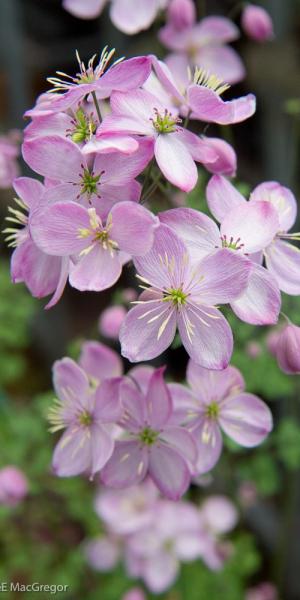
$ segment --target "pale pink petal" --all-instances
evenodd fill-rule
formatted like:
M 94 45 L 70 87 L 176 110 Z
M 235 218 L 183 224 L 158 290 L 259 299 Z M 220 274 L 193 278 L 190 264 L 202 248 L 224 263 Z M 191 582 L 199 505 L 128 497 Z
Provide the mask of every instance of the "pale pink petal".
M 125 93 L 116 92 L 112 94 L 111 101 L 111 106 L 114 117 L 119 116 L 133 119 L 137 124 L 138 127 L 144 127 L 144 134 L 154 135 L 155 130 L 150 120 L 151 117 L 154 117 L 154 108 L 164 111 L 164 107 L 156 97 L 145 90 L 136 90 Z M 102 127 L 101 125 L 100 130 L 101 132 Z
M 90 471 L 92 464 L 91 438 L 87 429 L 74 426 L 70 426 L 62 436 L 55 448 L 52 461 L 52 467 L 55 474 L 60 477 L 68 477 L 78 475 Z
M 206 196 L 209 209 L 213 216 L 221 223 L 230 211 L 243 205 L 246 201 L 242 195 L 238 191 L 226 178 L 219 175 L 214 175 L 209 182 L 206 189 Z
M 138 151 L 127 156 L 121 153 L 115 153 L 113 157 L 105 154 L 96 155 L 94 165 L 94 169 L 96 173 L 101 172 L 101 183 L 119 187 L 129 183 L 142 172 L 152 158 L 154 145 L 153 140 L 141 138 L 139 142 Z M 125 196 L 123 200 L 127 200 Z
M 255 446 L 261 443 L 271 431 L 273 426 L 272 415 L 267 405 L 259 398 L 253 394 L 243 393 L 234 397 L 228 398 L 222 405 L 219 421 L 221 427 L 226 434 L 239 444 L 243 446 L 250 447 Z
M 186 101 L 184 96 L 181 92 L 174 78 L 172 73 L 167 64 L 162 61 L 158 60 L 154 55 L 152 58 L 154 70 L 159 80 L 171 97 L 181 104 L 185 104 Z
M 41 298 L 50 294 L 55 290 L 59 280 L 61 265 L 61 260 L 60 258 L 47 255 L 38 248 L 30 238 L 16 248 L 11 259 L 11 278 L 14 283 L 24 282 L 31 293 L 35 297 Z
M 179 562 L 177 558 L 170 553 L 164 551 L 160 551 L 154 555 L 147 561 L 143 568 L 142 575 L 145 580 L 147 586 L 154 594 L 159 594 L 167 590 L 171 587 L 177 576 L 179 568 Z
M 69 281 L 72 286 L 81 291 L 101 291 L 110 287 L 118 280 L 121 274 L 122 268 L 121 264 L 116 253 L 112 255 L 108 249 L 104 249 L 101 244 L 95 244 L 88 254 L 80 258 L 78 262 L 70 267 Z
M 146 450 L 141 447 L 138 441 L 121 441 L 115 443 L 115 448 L 112 456 L 101 472 L 101 478 L 105 485 L 114 488 L 124 488 L 142 481 L 146 474 L 148 467 L 148 455 Z
M 79 360 L 79 364 L 86 372 L 89 376 L 98 381 L 108 378 L 121 376 L 123 373 L 123 369 L 122 362 L 118 354 L 110 348 L 99 342 L 93 341 L 83 342 L 81 348 L 81 352 Z
M 146 395 L 150 380 L 152 376 L 154 371 L 154 367 L 144 364 L 146 365 L 139 365 L 129 370 L 128 374 L 133 380 L 137 382 L 138 386 L 144 395 Z
M 184 308 L 178 315 L 178 327 L 183 344 L 190 357 L 198 364 L 206 368 L 220 370 L 226 368 L 231 358 L 233 343 L 233 339 L 231 329 L 228 323 L 221 313 L 218 309 L 187 304 Z
M 212 122 L 225 125 L 237 123 L 245 120 L 252 116 L 256 109 L 256 100 L 254 95 L 250 94 L 244 97 L 228 101 L 223 101 L 219 95 L 214 91 L 204 86 L 198 85 L 191 85 L 188 90 L 188 102 L 189 106 L 192 111 L 192 117 L 205 122 Z
M 24 131 L 24 139 L 28 140 L 40 137 L 55 135 L 59 135 L 65 137 L 70 134 L 74 126 L 74 122 L 71 116 L 70 116 L 65 113 L 54 113 L 47 115 L 34 118 Z
M 244 79 L 246 73 L 244 65 L 240 57 L 236 51 L 229 46 L 207 45 L 200 48 L 194 59 L 194 63 L 198 66 L 203 68 L 210 73 L 214 74 L 227 83 L 232 84 L 237 83 L 243 79 Z
M 219 495 L 215 495 L 207 498 L 201 506 L 201 513 L 210 529 L 218 534 L 222 534 L 227 533 L 233 529 L 236 525 L 238 520 L 238 515 L 236 507 L 227 497 Z
M 123 356 L 127 358 L 132 362 L 137 362 L 146 360 L 150 360 L 163 353 L 173 341 L 176 330 L 176 311 L 168 304 L 159 301 L 139 305 L 129 311 L 122 324 L 120 334 L 121 351 Z M 163 333 L 160 333 L 163 327 Z
M 254 267 L 253 263 L 238 253 L 224 248 L 216 251 L 208 256 L 204 257 L 197 265 L 197 275 L 199 272 L 199 280 L 194 283 L 193 280 L 190 288 L 191 292 L 191 302 L 200 305 L 206 305 L 225 304 L 239 297 L 247 288 L 249 277 Z
M 187 251 L 185 244 L 180 239 L 168 226 L 162 224 L 155 230 L 154 243 L 152 249 L 141 259 L 135 259 L 135 265 L 139 274 L 153 285 L 161 289 L 172 287 L 176 288 L 180 287 L 185 279 L 187 268 L 185 258 Z
M 150 74 L 152 63 L 150 56 L 138 56 L 123 61 L 113 66 L 104 73 L 96 83 L 97 96 L 102 99 L 110 97 L 113 91 L 127 92 L 131 90 L 136 90 L 146 81 Z
M 91 140 L 85 144 L 82 150 L 83 154 L 98 153 L 110 153 L 121 152 L 128 155 L 137 151 L 139 144 L 137 140 L 131 137 L 124 135 L 119 135 L 115 134 L 107 135 L 103 134 L 95 137 Z
M 159 224 L 159 220 L 148 210 L 142 206 L 133 202 L 121 202 L 114 205 L 110 213 L 112 221 L 110 233 L 112 239 L 116 241 L 121 250 L 128 253 L 133 256 L 142 256 L 151 250 L 154 240 L 154 232 Z
M 111 434 L 107 432 L 105 428 L 96 423 L 93 423 L 90 428 L 91 442 L 91 476 L 93 477 L 97 472 L 101 470 L 108 461 L 112 455 L 114 448 L 114 441 Z
M 164 495 L 173 500 L 178 500 L 186 491 L 190 482 L 190 473 L 185 461 L 176 450 L 173 449 L 162 443 L 158 444 L 155 444 L 151 449 L 149 461 L 149 474 L 163 495 Z
M 107 378 L 102 381 L 95 392 L 95 401 L 93 413 L 94 419 L 102 423 L 113 423 L 119 420 L 122 413 L 120 398 L 120 385 L 123 378 L 119 378 L 107 379 Z
M 270 244 L 278 231 L 279 223 L 277 213 L 273 206 L 268 202 L 257 202 L 245 203 L 228 213 L 221 224 L 221 233 L 224 238 L 226 235 L 227 243 L 232 239 L 241 249 L 243 253 L 254 253 L 261 250 Z
M 205 142 L 207 138 L 198 136 L 192 132 L 187 129 L 182 128 L 178 128 L 176 135 L 178 139 L 184 145 L 191 155 L 194 160 L 201 163 L 206 164 L 214 164 L 218 158 L 218 155 L 212 146 L 208 143 Z
M 292 295 L 300 295 L 300 251 L 297 247 L 282 240 L 276 239 L 267 249 L 265 253 L 266 259 L 266 264 L 268 269 L 277 282 L 281 290 L 286 293 Z
M 205 137 L 204 140 L 206 145 L 211 148 L 215 151 L 217 155 L 217 159 L 213 163 L 209 162 L 202 161 L 206 169 L 211 173 L 221 175 L 226 175 L 232 177 L 236 175 L 237 163 L 237 156 L 235 151 L 232 146 L 223 140 L 219 138 L 211 138 Z
M 61 265 L 60 274 L 56 289 L 52 297 L 45 307 L 47 310 L 53 307 L 60 299 L 63 293 L 66 284 L 68 279 L 69 271 L 69 257 L 63 257 L 61 260 Z
M 55 362 L 53 366 L 53 382 L 56 393 L 61 400 L 68 402 L 70 401 L 70 393 L 75 401 L 76 397 L 84 399 L 89 389 L 89 382 L 86 374 L 75 361 L 67 357 Z
M 293 193 L 287 188 L 274 181 L 268 181 L 257 186 L 250 195 L 250 201 L 270 201 L 278 213 L 280 227 L 280 231 L 289 231 L 296 221 L 297 213 L 297 202 Z
M 186 460 L 193 465 L 196 462 L 198 454 L 196 444 L 193 437 L 188 430 L 182 427 L 172 426 L 173 427 L 168 427 L 160 434 L 160 439 L 169 446 L 174 449 Z
M 222 437 L 218 423 L 210 419 L 204 418 L 200 427 L 198 427 L 193 433 L 197 444 L 198 450 L 197 473 L 202 474 L 208 472 L 215 466 L 219 459 L 222 451 Z
M 131 35 L 143 30 L 148 29 L 154 20 L 156 16 L 159 6 L 157 0 L 149 0 L 145 1 L 137 0 L 112 0 L 112 5 L 110 15 L 112 21 L 117 28 L 128 35 Z
M 32 169 L 41 175 L 65 182 L 79 182 L 79 175 L 82 171 L 82 164 L 85 164 L 85 159 L 77 145 L 70 140 L 55 135 L 38 138 L 31 140 L 25 141 L 22 148 L 23 158 Z
M 166 368 L 162 368 L 155 370 L 149 382 L 149 385 L 146 396 L 147 420 L 151 428 L 158 430 L 163 429 L 172 414 L 172 402 L 170 393 L 165 382 L 164 383 L 163 375 Z
M 225 17 L 219 16 L 210 16 L 202 19 L 198 25 L 198 31 L 199 37 L 201 41 L 205 40 L 206 43 L 215 42 L 224 43 L 233 41 L 239 38 L 240 34 L 238 28 L 233 21 Z
M 199 262 L 203 258 L 215 250 L 219 246 L 221 246 L 220 232 L 215 222 L 206 215 L 196 210 L 189 208 L 177 208 L 168 210 L 159 214 L 160 221 L 172 228 L 175 232 L 184 242 L 188 249 L 190 258 L 193 263 Z
M 100 15 L 104 7 L 108 0 L 84 0 L 84 2 L 81 0 L 63 0 L 63 7 L 69 12 L 76 17 L 83 19 L 93 19 Z
M 42 183 L 36 179 L 28 177 L 19 177 L 13 181 L 13 186 L 20 199 L 22 199 L 26 206 L 32 210 L 36 208 L 40 202 L 44 191 L 44 187 Z
M 245 384 L 242 375 L 235 367 L 229 366 L 225 369 L 221 371 L 212 371 L 202 368 L 193 361 L 189 359 L 187 370 L 187 380 L 198 399 L 206 405 L 214 401 L 220 401 L 224 398 L 232 394 L 233 390 L 244 390 Z
M 156 139 L 154 151 L 158 165 L 166 179 L 183 191 L 188 192 L 194 188 L 197 182 L 198 174 L 196 166 L 191 154 L 183 142 L 179 138 L 176 132 L 167 134 L 161 135 Z
M 120 395 L 122 406 L 124 410 L 124 413 L 120 421 L 121 426 L 131 433 L 139 433 L 142 427 L 144 426 L 146 418 L 146 405 L 144 396 L 137 381 L 129 375 L 124 380 L 120 387 Z
M 197 389 L 197 395 L 185 386 L 177 383 L 171 383 L 167 385 L 171 394 L 174 410 L 169 424 L 187 426 L 204 411 L 205 407 L 201 406 L 198 399 L 199 393 Z
M 64 202 L 62 203 L 57 203 L 35 211 L 30 220 L 30 231 L 33 238 L 38 247 L 49 255 L 66 256 L 79 252 L 89 245 L 89 241 L 85 238 L 79 237 L 80 229 L 90 228 L 90 218 L 87 210 L 74 202 Z
M 177 53 L 173 53 L 168 55 L 164 60 L 166 64 L 170 70 L 177 84 L 181 89 L 185 90 L 189 83 L 188 70 L 189 66 L 189 62 L 188 57 L 184 54 L 180 53 L 176 54 Z
M 256 325 L 268 325 L 277 323 L 281 305 L 281 300 L 280 293 L 277 282 L 271 274 L 264 268 L 259 265 L 255 265 L 251 272 L 246 291 L 236 300 L 231 303 L 232 309 L 238 317 L 248 323 Z M 300 276 L 300 268 L 299 273 Z

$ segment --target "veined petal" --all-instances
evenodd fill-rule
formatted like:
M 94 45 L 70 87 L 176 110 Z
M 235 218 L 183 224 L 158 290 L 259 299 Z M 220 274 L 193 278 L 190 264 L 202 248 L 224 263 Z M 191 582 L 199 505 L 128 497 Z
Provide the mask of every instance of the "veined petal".
M 132 90 L 137 90 L 147 79 L 151 71 L 151 66 L 152 62 L 150 56 L 138 56 L 120 62 L 108 69 L 96 83 L 97 96 L 100 98 L 108 98 L 113 91 L 128 92 Z
M 96 154 L 105 153 L 111 153 L 120 152 L 129 155 L 136 152 L 139 146 L 138 141 L 132 137 L 124 135 L 113 134 L 109 135 L 103 134 L 96 137 L 86 143 L 82 150 L 82 154 L 98 153 Z
M 194 439 L 192 435 L 188 430 L 183 427 L 175 426 L 170 426 L 165 429 L 160 435 L 160 439 L 169 446 L 176 450 L 182 457 L 192 465 L 196 462 L 198 455 L 196 444 Z
M 128 156 L 119 152 L 113 155 L 113 160 L 110 155 L 100 154 L 96 155 L 94 165 L 94 169 L 96 173 L 101 172 L 101 184 L 107 184 L 120 187 L 128 184 L 143 171 L 153 156 L 153 139 L 144 138 L 139 139 L 138 151 L 133 153 Z M 125 194 L 123 200 L 127 199 Z
M 91 476 L 93 477 L 96 473 L 100 471 L 108 461 L 112 455 L 114 448 L 114 441 L 112 436 L 105 428 L 96 423 L 95 423 L 90 426 L 91 440 Z
M 215 44 L 207 45 L 207 44 L 200 47 L 194 58 L 194 64 L 203 68 L 210 73 L 214 74 L 222 80 L 230 84 L 238 83 L 240 81 L 245 77 L 246 72 L 245 67 L 239 55 L 236 50 L 229 46 Z
M 83 19 L 93 19 L 99 16 L 104 7 L 108 0 L 85 0 L 84 3 L 80 0 L 63 0 L 63 7 L 69 12 L 76 17 Z
M 13 186 L 16 192 L 21 199 L 30 210 L 34 210 L 39 204 L 41 200 L 42 196 L 44 192 L 44 187 L 42 183 L 36 179 L 28 177 L 19 177 L 14 179 Z
M 113 454 L 101 473 L 101 478 L 105 485 L 116 489 L 127 487 L 140 482 L 144 479 L 148 469 L 148 456 L 147 452 L 137 441 L 120 441 L 116 442 Z
M 133 256 L 142 256 L 149 252 L 153 246 L 155 229 L 159 226 L 159 220 L 148 210 L 142 206 L 133 202 L 121 202 L 114 205 L 110 213 L 112 220 L 112 224 L 110 234 L 112 239 L 116 241 L 121 250 L 128 253 Z
M 93 414 L 95 420 L 101 423 L 114 423 L 119 420 L 122 413 L 122 409 L 120 399 L 120 385 L 122 381 L 121 377 L 118 378 L 106 379 L 100 383 L 95 393 L 95 402 Z
M 272 415 L 267 405 L 259 398 L 253 394 L 249 394 L 245 392 L 230 398 L 223 403 L 219 420 L 220 425 L 226 434 L 239 444 L 248 447 L 252 447 L 261 443 L 272 429 L 273 424 Z
M 151 428 L 160 430 L 164 428 L 172 413 L 172 402 L 169 390 L 163 378 L 165 368 L 162 368 L 155 370 L 149 382 L 149 385 L 146 396 L 147 418 Z
M 33 296 L 41 298 L 50 294 L 55 290 L 59 280 L 61 265 L 61 258 L 50 256 L 41 251 L 30 238 L 18 246 L 13 253 L 11 260 L 11 277 L 13 282 L 17 283 L 23 281 Z
M 254 265 L 250 274 L 247 288 L 239 298 L 231 303 L 232 309 L 239 318 L 248 323 L 256 325 L 268 325 L 277 323 L 281 305 L 281 298 L 279 288 L 275 278 L 264 268 L 259 265 Z M 299 270 L 299 282 L 300 280 L 300 268 Z
M 227 367 L 231 357 L 233 346 L 233 340 L 231 328 L 226 320 L 218 309 L 188 303 L 177 316 L 178 323 L 178 327 L 183 344 L 190 357 L 198 364 L 206 368 L 211 369 L 221 370 Z
M 193 431 L 194 436 L 198 449 L 197 474 L 203 474 L 211 470 L 215 466 L 219 459 L 222 451 L 223 442 L 222 441 L 222 437 L 218 423 L 212 419 L 203 418 L 202 424 Z
M 76 405 L 78 402 L 80 406 L 84 406 L 84 400 L 89 390 L 89 382 L 86 374 L 76 362 L 67 357 L 55 362 L 53 366 L 53 382 L 56 393 L 59 399 L 67 403 L 74 402 L 76 409 Z M 82 405 L 80 403 L 82 399 Z
M 90 229 L 90 218 L 87 210 L 74 202 L 58 202 L 35 211 L 30 219 L 30 231 L 33 239 L 39 248 L 48 254 L 60 256 L 66 256 L 78 253 L 88 246 L 91 242 L 84 237 L 80 237 L 80 230 L 85 229 Z
M 300 295 L 300 250 L 295 246 L 284 241 L 277 239 L 265 250 L 266 261 L 266 265 L 271 274 L 276 280 L 281 290 L 286 293 L 292 295 Z
M 231 211 L 224 219 L 221 224 L 221 233 L 224 238 L 225 235 L 228 243 L 232 239 L 235 244 L 238 240 L 238 246 L 241 247 L 243 253 L 254 253 L 261 250 L 271 243 L 277 232 L 279 227 L 279 222 L 276 210 L 269 202 L 257 202 L 245 203 Z
M 70 140 L 54 135 L 50 136 L 40 137 L 33 140 L 29 140 L 24 142 L 22 150 L 24 161 L 35 171 L 41 175 L 65 182 L 78 182 L 80 173 L 82 172 L 82 163 L 86 167 L 85 159 L 77 145 Z
M 55 448 L 53 456 L 52 465 L 55 474 L 60 477 L 68 477 L 91 471 L 92 463 L 91 437 L 88 428 L 76 426 L 70 426 L 62 436 Z
M 226 178 L 219 175 L 214 175 L 209 182 L 206 189 L 206 196 L 209 209 L 213 216 L 221 223 L 227 215 L 228 212 L 241 206 L 246 203 L 245 199 L 238 191 Z
M 244 380 L 238 369 L 230 365 L 225 369 L 221 371 L 213 371 L 203 368 L 196 364 L 193 360 L 189 360 L 187 370 L 187 380 L 193 391 L 195 396 L 199 399 L 199 404 L 203 403 L 204 407 L 214 401 L 220 402 L 225 398 L 235 392 L 244 390 L 245 385 Z
M 250 201 L 267 201 L 271 203 L 277 211 L 279 219 L 280 231 L 289 231 L 296 221 L 297 211 L 297 202 L 293 193 L 287 188 L 274 181 L 268 181 L 257 186 L 250 195 Z
M 166 178 L 174 185 L 186 192 L 191 191 L 195 186 L 197 182 L 198 176 L 197 168 L 189 150 L 187 148 L 185 144 L 181 141 L 176 132 L 172 133 L 164 134 L 158 136 L 155 142 L 154 153 L 159 167 Z
M 114 250 L 112 253 L 108 249 L 104 249 L 101 245 L 96 243 L 90 251 L 85 255 L 81 257 L 77 263 L 71 265 L 69 279 L 70 285 L 81 291 L 101 291 L 110 287 L 118 280 L 121 274 L 122 267 L 117 254 Z
M 186 462 L 178 452 L 172 448 L 162 443 L 158 445 L 154 445 L 151 450 L 149 464 L 149 474 L 163 495 L 164 495 L 173 500 L 178 500 L 185 492 L 189 485 L 191 476 Z
M 111 10 L 111 17 L 112 21 L 117 28 L 124 33 L 131 35 L 143 30 L 148 29 L 154 20 L 158 11 L 159 5 L 157 0 L 147 0 L 146 2 L 142 2 L 139 0 L 113 0 Z M 126 78 L 126 73 L 124 75 Z
M 120 396 L 123 409 L 123 413 L 120 420 L 120 425 L 125 429 L 131 433 L 139 433 L 144 425 L 147 415 L 145 397 L 140 388 L 138 382 L 129 376 L 124 379 L 120 387 Z
M 99 382 L 106 378 L 119 377 L 123 374 L 123 369 L 122 362 L 119 356 L 115 351 L 101 343 L 96 341 L 91 341 L 87 342 L 84 342 L 81 347 L 81 353 L 79 359 L 79 363 L 83 370 L 91 377 Z

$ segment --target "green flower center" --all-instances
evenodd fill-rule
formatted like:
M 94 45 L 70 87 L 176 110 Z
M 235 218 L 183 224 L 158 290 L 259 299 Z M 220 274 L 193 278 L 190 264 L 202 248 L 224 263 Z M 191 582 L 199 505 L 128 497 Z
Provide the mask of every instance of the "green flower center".
M 97 187 L 101 177 L 101 174 L 97 175 L 95 175 L 88 170 L 89 169 L 84 169 L 82 174 L 81 177 L 82 180 L 81 185 L 81 195 L 86 194 L 88 195 L 97 194 Z
M 184 305 L 186 302 L 187 294 L 185 294 L 181 288 L 177 289 L 170 289 L 165 292 L 165 295 L 163 301 L 168 302 L 173 302 L 174 305 L 178 307 L 179 306 Z
M 90 116 L 90 118 L 86 115 L 82 109 L 79 109 L 76 113 L 74 121 L 74 127 L 71 133 L 71 139 L 76 143 L 81 143 L 89 140 L 96 130 L 96 124 Z
M 235 241 L 233 237 L 231 237 L 228 240 L 226 235 L 223 235 L 221 238 L 222 243 L 222 247 L 225 248 L 236 250 L 241 250 L 244 246 L 243 242 L 242 244 L 241 242 L 241 238 L 237 238 Z
M 140 434 L 139 436 L 142 443 L 149 446 L 153 445 L 156 441 L 158 436 L 158 432 L 155 431 L 148 427 L 146 427 Z
M 84 411 L 80 414 L 79 419 L 79 423 L 84 426 L 88 426 L 91 425 L 93 420 L 91 415 L 89 412 L 85 411 Z
M 211 419 L 217 419 L 219 415 L 219 406 L 217 402 L 213 402 L 207 406 L 206 411 L 206 416 Z
M 157 132 L 161 134 L 171 133 L 176 131 L 177 125 L 182 120 L 176 117 L 175 117 L 166 109 L 164 113 L 160 114 L 157 109 L 154 110 L 155 116 L 153 119 L 151 119 L 154 127 Z

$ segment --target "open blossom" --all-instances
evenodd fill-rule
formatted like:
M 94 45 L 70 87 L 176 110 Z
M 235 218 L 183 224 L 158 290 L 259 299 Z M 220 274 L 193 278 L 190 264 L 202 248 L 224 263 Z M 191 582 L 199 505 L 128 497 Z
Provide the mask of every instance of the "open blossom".
M 120 202 L 111 209 L 106 220 L 102 221 L 94 208 L 87 209 L 74 202 L 56 202 L 33 214 L 30 223 L 31 234 L 38 247 L 49 254 L 56 256 L 70 257 L 69 278 L 70 284 L 77 289 L 82 290 L 100 291 L 109 288 L 119 279 L 122 269 L 122 264 L 127 261 L 130 255 L 136 256 L 144 254 L 151 249 L 154 237 L 154 231 L 158 224 L 158 219 L 143 207 L 132 202 Z
M 228 365 L 232 351 L 232 334 L 229 325 L 216 305 L 228 303 L 241 295 L 246 288 L 252 264 L 224 248 L 217 252 L 198 261 L 196 265 L 191 263 L 186 246 L 170 228 L 163 224 L 157 229 L 152 250 L 140 260 L 135 259 L 135 265 L 144 290 L 134 308 L 129 311 L 121 327 L 120 338 L 123 355 L 133 362 L 151 359 L 159 355 L 172 343 L 177 326 L 186 351 L 196 362 L 207 368 L 222 369 Z
M 141 483 L 120 490 L 101 488 L 95 500 L 95 509 L 97 513 L 111 532 L 120 535 L 127 535 L 133 533 L 146 527 L 153 522 L 153 517 L 159 494 L 158 490 L 150 479 L 147 479 Z
M 220 176 L 213 176 L 207 187 L 207 199 L 210 210 L 215 218 L 221 222 L 221 227 L 230 220 L 232 212 L 239 216 L 240 211 L 251 211 L 250 206 L 258 202 L 269 203 L 277 213 L 277 226 L 272 237 L 262 250 L 268 270 L 277 282 L 280 289 L 287 294 L 296 295 L 300 294 L 300 250 L 288 242 L 299 239 L 299 233 L 288 233 L 295 223 L 297 215 L 297 202 L 291 191 L 277 182 L 271 181 L 260 184 L 252 191 L 248 204 L 244 198 L 229 181 Z
M 251 4 L 247 4 L 243 10 L 241 20 L 241 24 L 243 29 L 248 36 L 252 39 L 259 42 L 263 42 L 272 39 L 274 36 L 273 24 L 272 19 L 268 12 L 262 7 Z
M 173 63 L 167 64 L 153 56 L 152 58 L 154 70 L 160 83 L 180 109 L 180 113 L 184 116 L 188 115 L 193 119 L 221 124 L 234 124 L 245 120 L 252 116 L 256 109 L 256 100 L 253 94 L 226 101 L 220 96 L 231 87 L 224 80 L 217 76 L 210 70 L 206 70 L 202 67 L 197 67 L 193 70 L 187 69 L 184 77 L 180 77 L 176 76 L 176 68 L 172 67 Z M 144 85 L 151 91 L 147 82 Z
M 296 374 L 300 373 L 300 327 L 288 322 L 283 328 L 282 330 L 276 333 L 275 350 L 275 355 L 281 370 L 288 374 Z
M 42 203 L 42 199 L 45 189 L 43 185 L 38 181 L 27 177 L 21 177 L 14 180 L 14 188 L 18 196 L 16 199 L 17 208 L 9 207 L 9 216 L 6 218 L 10 225 L 4 231 L 7 235 L 6 240 L 11 247 L 15 248 L 11 258 L 11 278 L 14 283 L 19 283 L 24 282 L 27 287 L 33 296 L 40 298 L 55 292 L 53 299 L 49 302 L 48 306 L 52 305 L 60 295 L 61 282 L 65 277 L 66 265 L 61 258 L 48 255 L 39 249 L 33 240 L 30 233 L 29 226 L 29 214 L 33 212 Z
M 104 119 L 98 131 L 102 133 L 111 134 L 120 133 L 144 136 L 148 139 L 152 140 L 154 144 L 151 158 L 154 154 L 158 165 L 165 177 L 172 183 L 184 191 L 190 191 L 196 184 L 198 177 L 195 161 L 205 163 L 214 162 L 217 158 L 216 153 L 198 136 L 179 125 L 178 112 L 170 112 L 169 107 L 163 104 L 157 97 L 145 90 L 137 90 L 133 92 L 121 93 L 113 93 L 111 97 L 112 114 Z
M 118 424 L 126 431 L 125 438 L 117 440 L 113 454 L 101 473 L 102 480 L 108 487 L 121 488 L 143 481 L 148 474 L 162 494 L 174 500 L 180 498 L 186 490 L 190 482 L 191 474 L 189 465 L 193 465 L 197 457 L 195 443 L 190 433 L 182 427 L 173 426 L 171 422 L 173 409 L 171 396 L 163 379 L 163 369 L 157 369 L 151 376 L 146 394 L 130 379 L 123 382 L 120 388 L 120 397 L 124 412 Z
M 214 73 L 221 79 L 231 84 L 237 83 L 243 79 L 245 75 L 245 68 L 237 52 L 227 44 L 236 40 L 239 36 L 239 31 L 235 24 L 230 20 L 226 18 L 217 16 L 211 16 L 203 19 L 199 22 L 183 29 L 179 30 L 171 22 L 161 29 L 159 35 L 160 40 L 166 47 L 174 52 L 171 56 L 173 60 L 173 64 L 177 63 L 178 67 L 182 71 L 186 72 L 189 65 L 198 66 L 209 72 Z
M 96 66 L 94 65 L 96 54 L 91 58 L 86 67 L 77 54 L 80 72 L 74 77 L 58 72 L 59 77 L 49 78 L 48 81 L 54 86 L 53 91 L 48 92 L 49 100 L 38 105 L 33 109 L 26 112 L 24 116 L 42 115 L 44 110 L 48 113 L 65 111 L 71 107 L 78 108 L 79 103 L 88 95 L 95 93 L 97 100 L 101 100 L 109 97 L 113 91 L 126 91 L 135 89 L 142 85 L 149 76 L 151 69 L 151 57 L 136 57 L 126 60 L 119 60 L 114 63 L 108 68 L 110 62 L 114 54 L 115 50 L 108 51 L 106 46 L 101 53 L 99 62 Z M 54 99 L 50 96 L 54 92 L 56 97 Z
M 129 566 L 129 573 L 133 576 L 142 578 L 150 590 L 155 593 L 160 593 L 168 589 L 177 578 L 181 562 L 191 562 L 204 555 L 210 538 L 203 529 L 200 514 L 194 505 L 185 501 L 176 503 L 165 500 L 161 500 L 156 506 L 155 517 L 149 527 L 133 535 L 128 541 L 128 548 L 127 569 Z
M 52 433 L 66 428 L 55 449 L 53 457 L 53 469 L 58 476 L 65 477 L 86 473 L 92 476 L 104 466 L 112 454 L 114 447 L 114 443 L 112 427 L 121 415 L 121 408 L 119 398 L 119 388 L 121 379 L 118 377 L 106 378 L 96 387 L 92 385 L 85 371 L 71 359 L 65 358 L 55 362 L 53 370 L 53 378 L 57 399 L 54 405 L 49 411 L 49 418 Z
M 0 136 L 0 188 L 10 188 L 12 185 L 14 179 L 18 176 L 19 172 L 19 168 L 18 164 L 17 159 L 20 153 L 19 144 L 19 131 L 12 131 L 7 134 Z
M 87 206 L 95 206 L 102 217 L 106 217 L 111 207 L 117 202 L 124 200 L 138 201 L 140 197 L 140 185 L 134 178 L 141 173 L 151 158 L 153 147 L 151 140 L 141 140 L 138 151 L 128 156 L 119 152 L 112 155 L 99 153 L 88 156 L 84 155 L 79 147 L 71 140 L 54 135 L 25 141 L 23 145 L 23 157 L 30 167 L 43 176 L 61 182 L 47 191 L 45 198 L 48 202 L 66 201 L 77 201 Z
M 164 9 L 169 0 L 111 0 L 110 16 L 113 23 L 119 30 L 128 35 L 132 35 L 149 28 L 155 19 L 160 9 Z M 93 19 L 100 15 L 109 0 L 63 0 L 63 5 L 65 9 L 78 18 L 87 19 Z
M 184 424 L 193 434 L 198 446 L 198 460 L 197 467 L 199 473 L 204 473 L 212 469 L 219 459 L 222 449 L 222 431 L 242 447 L 253 447 L 261 444 L 272 429 L 272 415 L 266 404 L 257 396 L 245 392 L 243 379 L 239 371 L 231 366 L 219 372 L 211 371 L 200 367 L 190 360 L 187 369 L 187 379 L 191 390 L 179 384 L 168 384 L 173 399 L 175 408 L 176 422 Z
M 28 491 L 28 482 L 25 475 L 21 470 L 11 464 L 0 469 L 0 505 L 15 506 L 27 495 Z
M 173 229 L 186 245 L 188 250 L 191 262 L 196 265 L 202 258 L 215 253 L 221 248 L 225 248 L 239 258 L 251 262 L 251 272 L 249 276 L 247 288 L 238 298 L 230 302 L 232 308 L 239 318 L 247 322 L 259 325 L 277 323 L 281 303 L 280 292 L 276 281 L 268 271 L 259 264 L 260 252 L 271 242 L 278 228 L 278 219 L 275 208 L 265 201 L 248 203 L 244 202 L 241 206 L 229 208 L 225 211 L 226 194 L 217 193 L 216 202 L 224 214 L 220 230 L 214 221 L 201 212 L 188 208 L 181 208 L 165 211 L 159 215 L 161 221 Z M 210 184 L 207 189 L 209 194 L 211 189 Z

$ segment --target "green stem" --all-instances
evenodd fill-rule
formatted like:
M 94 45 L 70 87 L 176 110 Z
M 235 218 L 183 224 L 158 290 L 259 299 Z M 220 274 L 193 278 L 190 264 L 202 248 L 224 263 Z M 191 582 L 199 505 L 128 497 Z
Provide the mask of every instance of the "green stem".
M 93 99 L 97 114 L 99 122 L 99 125 L 102 121 L 102 118 L 100 109 L 98 101 L 96 95 L 95 91 L 93 91 L 92 94 Z
M 153 158 L 150 163 L 148 167 L 146 172 L 145 177 L 142 188 L 141 197 L 143 199 L 144 194 L 147 193 L 147 187 L 150 182 L 151 175 L 155 160 Z
M 189 123 L 191 112 L 192 111 L 189 111 L 184 121 L 183 126 L 184 128 L 188 128 L 187 127 Z

